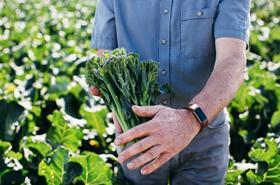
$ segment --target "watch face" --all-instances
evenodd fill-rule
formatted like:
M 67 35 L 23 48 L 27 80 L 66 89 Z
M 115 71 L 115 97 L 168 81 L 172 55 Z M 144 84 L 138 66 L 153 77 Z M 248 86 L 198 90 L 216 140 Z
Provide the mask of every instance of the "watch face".
M 202 108 L 198 108 L 194 110 L 194 111 L 201 123 L 204 123 L 207 119 L 206 115 L 205 115 L 201 109 Z

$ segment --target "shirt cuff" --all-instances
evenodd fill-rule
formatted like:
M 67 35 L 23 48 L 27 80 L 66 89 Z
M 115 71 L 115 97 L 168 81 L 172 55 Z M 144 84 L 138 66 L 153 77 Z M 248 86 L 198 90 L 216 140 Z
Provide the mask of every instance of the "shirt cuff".
M 117 46 L 116 41 L 112 40 L 113 39 L 96 38 L 92 38 L 91 41 L 91 48 L 96 49 L 105 49 L 112 50 L 116 48 L 117 48 Z
M 217 40 L 217 38 L 227 37 L 239 39 L 245 41 L 247 46 L 249 45 L 249 35 L 245 30 L 243 31 L 239 30 L 227 29 L 219 29 L 215 31 L 214 36 Z

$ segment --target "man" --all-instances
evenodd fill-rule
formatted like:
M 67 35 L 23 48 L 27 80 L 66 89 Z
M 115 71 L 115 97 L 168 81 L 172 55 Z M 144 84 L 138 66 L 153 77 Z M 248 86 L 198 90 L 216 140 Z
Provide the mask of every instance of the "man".
M 115 141 L 115 145 L 122 145 L 137 138 L 139 139 L 137 143 L 125 149 L 119 154 L 118 158 L 123 167 L 124 174 L 131 183 L 137 185 L 165 185 L 169 182 L 174 185 L 197 184 L 223 184 L 228 163 L 229 147 L 229 118 L 225 108 L 233 98 L 243 80 L 246 63 L 245 49 L 248 42 L 249 8 L 249 0 L 100 0 L 97 8 L 91 47 L 99 49 L 99 55 L 105 50 L 111 50 L 118 47 L 124 47 L 130 52 L 139 53 L 142 59 L 152 59 L 160 62 L 159 80 L 161 84 L 170 83 L 175 93 L 174 97 L 169 94 L 163 94 L 159 99 L 159 105 L 143 107 L 133 106 L 133 111 L 139 116 L 153 119 L 119 135 Z M 93 94 L 97 95 L 99 91 L 92 86 Z M 116 128 L 121 132 L 118 124 L 115 119 Z

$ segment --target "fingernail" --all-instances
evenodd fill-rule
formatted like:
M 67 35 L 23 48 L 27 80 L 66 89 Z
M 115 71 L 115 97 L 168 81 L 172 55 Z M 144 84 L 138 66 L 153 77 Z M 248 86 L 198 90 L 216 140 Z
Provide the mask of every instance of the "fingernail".
M 119 162 L 122 163 L 124 162 L 124 157 L 123 156 L 119 156 L 118 159 Z
M 120 141 L 117 137 L 114 142 L 116 146 L 117 145 L 120 145 Z
M 146 173 L 147 175 L 147 170 L 143 169 L 141 169 L 141 174 L 145 175 Z
M 134 169 L 135 164 L 132 162 L 131 162 L 127 164 L 128 169 L 132 170 L 133 169 Z
M 134 110 L 138 108 L 138 106 L 137 105 L 133 105 L 132 108 Z

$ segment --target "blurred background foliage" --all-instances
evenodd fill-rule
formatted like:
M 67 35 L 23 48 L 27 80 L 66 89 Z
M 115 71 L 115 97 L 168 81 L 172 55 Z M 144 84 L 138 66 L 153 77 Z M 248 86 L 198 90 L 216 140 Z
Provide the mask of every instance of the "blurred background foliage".
M 43 0 L 0 0 L 0 132 L 0 184 L 126 184 L 118 170 L 115 149 L 112 143 L 114 136 L 114 129 L 110 114 L 101 100 L 90 96 L 84 77 L 84 66 L 87 56 L 94 54 L 90 47 L 90 38 L 94 16 L 96 1 L 84 0 L 69 0 L 65 1 Z M 226 180 L 226 184 L 280 184 L 280 87 L 279 83 L 280 63 L 280 29 L 279 25 L 280 5 L 280 0 L 252 0 L 250 52 L 248 50 L 248 72 L 244 83 L 229 107 L 231 118 L 231 159 Z

